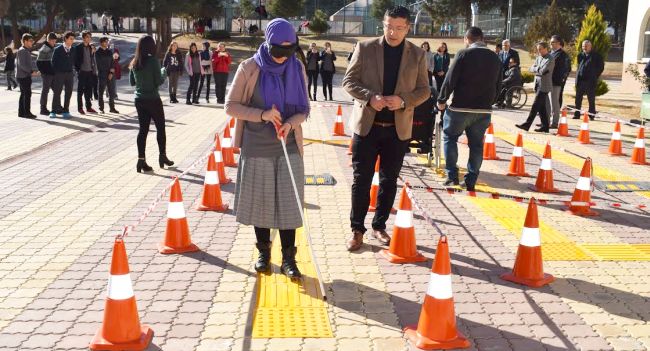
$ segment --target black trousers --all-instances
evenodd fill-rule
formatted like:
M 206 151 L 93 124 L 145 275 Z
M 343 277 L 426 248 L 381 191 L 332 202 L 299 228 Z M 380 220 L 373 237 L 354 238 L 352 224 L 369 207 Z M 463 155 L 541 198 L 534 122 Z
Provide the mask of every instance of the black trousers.
M 326 99 L 327 99 L 327 91 L 329 91 L 329 98 L 332 99 L 332 84 L 334 72 L 326 71 L 321 71 L 321 78 L 323 86 L 323 93 Z
M 206 83 L 206 101 L 209 100 L 211 81 L 211 74 L 202 74 L 200 77 L 200 81 L 197 96 L 201 95 L 204 84 L 204 80 Z
M 433 86 L 433 72 L 429 71 L 427 71 L 428 82 L 429 86 Z
M 53 84 L 53 96 L 52 111 L 58 113 L 69 112 L 69 107 L 73 89 L 73 72 L 57 72 L 54 77 Z M 64 106 L 61 105 L 61 93 L 65 87 Z
M 98 97 L 99 105 L 100 110 L 104 110 L 104 94 L 105 90 L 108 90 L 109 99 L 108 103 L 111 110 L 115 108 L 114 101 L 115 90 L 114 92 L 115 85 L 111 84 L 111 81 L 109 81 L 107 75 L 105 78 L 102 73 L 102 77 L 99 77 L 99 81 L 98 85 L 99 91 Z M 114 76 L 112 79 L 115 80 Z
M 309 70 L 307 71 L 308 81 L 308 93 L 311 97 L 311 88 L 313 84 L 313 93 L 315 99 L 317 93 L 318 79 L 318 74 L 319 76 L 318 70 Z
M 589 106 L 589 114 L 596 114 L 595 100 L 596 96 L 596 82 L 579 82 L 576 87 L 575 107 L 577 110 L 581 110 L 583 97 L 586 93 L 587 97 Z M 579 118 L 581 114 L 580 111 L 575 111 L 574 115 Z M 593 115 L 589 117 L 593 119 Z
M 384 127 L 373 125 L 368 135 L 364 136 L 354 134 L 352 142 L 352 158 L 353 174 L 352 197 L 352 207 L 350 217 L 352 230 L 366 231 L 364 224 L 370 201 L 370 191 L 377 156 L 380 155 L 379 188 L 376 211 L 372 223 L 372 228 L 377 230 L 386 228 L 386 224 L 396 195 L 396 181 L 401 169 L 407 146 L 407 141 L 399 140 L 395 127 Z
M 189 75 L 190 83 L 187 92 L 186 97 L 188 101 L 198 101 L 198 84 L 201 77 L 201 75 L 199 74 L 194 74 L 190 76 Z
M 85 100 L 85 105 L 86 109 L 91 108 L 91 96 L 93 92 L 93 84 L 94 78 L 92 72 L 79 71 L 78 74 L 77 99 L 77 104 L 79 109 L 83 109 L 82 96 Z
M 295 247 L 295 239 L 296 229 L 292 229 L 288 230 L 279 230 L 282 249 L 283 248 Z M 256 236 L 257 243 L 270 243 L 270 228 L 264 228 L 254 227 L 254 229 Z
M 215 90 L 215 94 L 217 99 L 217 103 L 221 104 L 225 103 L 226 88 L 228 80 L 228 72 L 215 72 L 214 75 Z
M 166 155 L 166 149 L 165 117 L 161 99 L 158 96 L 157 98 L 147 99 L 135 99 L 135 106 L 138 114 L 139 128 L 139 132 L 137 137 L 138 157 L 141 158 L 145 158 L 146 141 L 151 121 L 153 119 L 157 133 L 157 139 L 160 155 Z
M 26 116 L 31 114 L 30 108 L 32 91 L 31 92 L 32 77 L 26 77 L 24 78 L 17 78 L 19 85 L 20 91 L 18 116 Z
M 54 75 L 48 74 L 41 74 L 42 80 L 42 85 L 40 103 L 41 110 L 47 110 L 47 105 L 48 97 L 50 89 L 54 90 L 53 89 L 53 87 Z
M 548 92 L 537 91 L 528 117 L 524 125 L 530 127 L 539 112 L 542 128 L 548 130 L 549 128 L 549 112 L 547 109 L 547 104 L 549 100 Z
M 436 83 L 436 88 L 438 92 L 439 92 L 441 88 L 444 81 L 446 75 L 438 76 L 439 75 L 434 75 Z

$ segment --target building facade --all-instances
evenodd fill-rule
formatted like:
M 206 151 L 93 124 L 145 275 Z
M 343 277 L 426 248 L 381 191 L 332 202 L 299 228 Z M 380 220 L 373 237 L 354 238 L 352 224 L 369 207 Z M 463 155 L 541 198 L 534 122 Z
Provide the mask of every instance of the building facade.
M 622 80 L 622 87 L 625 92 L 634 93 L 641 93 L 641 85 L 633 79 L 631 75 L 625 72 L 625 68 L 630 64 L 636 64 L 642 73 L 645 65 L 650 59 L 650 0 L 629 0 L 623 60 L 624 66 Z

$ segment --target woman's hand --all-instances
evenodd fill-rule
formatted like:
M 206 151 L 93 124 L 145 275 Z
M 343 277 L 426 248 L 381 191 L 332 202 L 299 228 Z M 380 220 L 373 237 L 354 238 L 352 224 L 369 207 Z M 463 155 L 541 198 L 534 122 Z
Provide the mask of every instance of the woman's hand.
M 277 137 L 279 140 L 284 139 L 286 139 L 287 136 L 292 129 L 291 123 L 285 122 L 281 127 L 277 129 Z
M 282 120 L 281 115 L 277 109 L 274 104 L 271 109 L 267 110 L 262 113 L 261 118 L 263 121 L 270 122 L 277 126 L 281 125 L 282 124 Z

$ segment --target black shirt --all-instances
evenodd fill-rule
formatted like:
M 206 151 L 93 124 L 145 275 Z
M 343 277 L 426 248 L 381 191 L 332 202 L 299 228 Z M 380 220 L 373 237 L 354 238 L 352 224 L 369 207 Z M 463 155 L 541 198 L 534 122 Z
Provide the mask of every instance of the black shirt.
M 383 46 L 384 65 L 383 88 L 382 95 L 387 96 L 393 95 L 396 87 L 401 60 L 405 41 L 402 41 L 398 46 L 394 47 L 390 46 L 387 42 L 384 41 Z M 387 108 L 385 108 L 375 114 L 375 121 L 386 123 L 394 123 L 395 119 L 395 113 Z

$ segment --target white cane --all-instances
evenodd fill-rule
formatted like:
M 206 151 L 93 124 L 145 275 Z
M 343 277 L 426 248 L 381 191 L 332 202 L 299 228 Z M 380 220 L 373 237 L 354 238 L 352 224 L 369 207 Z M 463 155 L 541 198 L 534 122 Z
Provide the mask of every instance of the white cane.
M 321 273 L 318 265 L 316 256 L 314 254 L 312 247 L 312 243 L 309 231 L 307 222 L 305 220 L 303 207 L 300 198 L 298 191 L 296 182 L 293 171 L 291 166 L 289 157 L 286 146 L 286 141 L 283 135 L 280 139 L 284 154 L 286 162 L 289 172 L 295 196 L 298 207 L 303 224 L 304 231 L 307 241 L 311 257 L 312 257 L 317 276 L 317 278 L 320 288 L 321 296 L 324 301 L 326 296 L 323 283 L 321 277 Z

